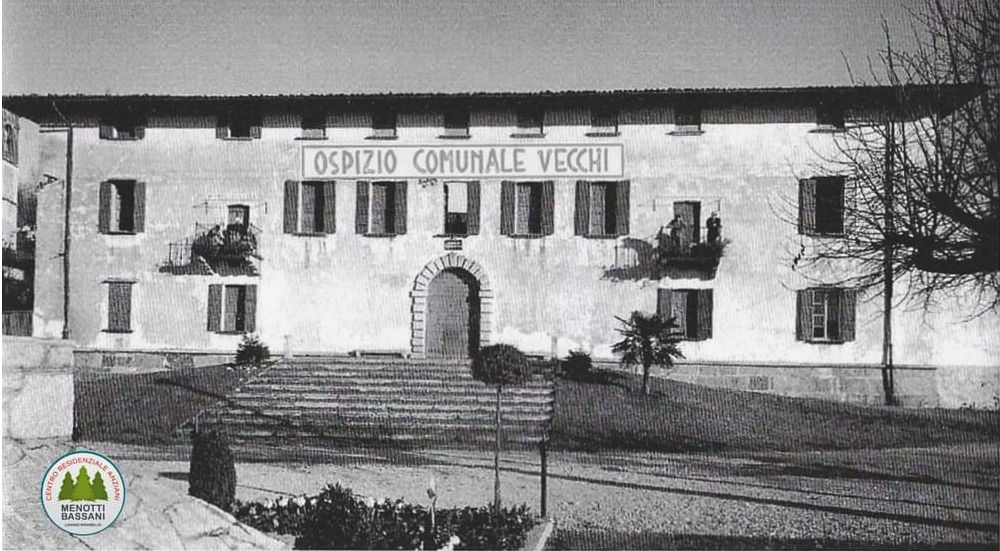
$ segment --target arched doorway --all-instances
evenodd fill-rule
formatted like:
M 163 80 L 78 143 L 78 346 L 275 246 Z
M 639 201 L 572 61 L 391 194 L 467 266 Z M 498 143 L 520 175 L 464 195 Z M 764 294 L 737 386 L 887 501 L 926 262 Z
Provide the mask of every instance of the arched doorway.
M 451 252 L 430 262 L 417 274 L 411 292 L 411 352 L 415 357 L 456 354 L 465 357 L 491 342 L 495 298 L 491 283 L 482 267 L 475 261 L 458 254 Z M 451 301 L 461 301 L 457 307 L 466 314 L 462 316 L 456 315 L 449 320 L 441 320 L 439 316 L 448 314 Z M 443 332 L 460 332 L 457 339 L 447 338 L 453 343 L 449 346 L 442 345 Z M 434 281 L 434 307 L 431 307 L 431 285 Z M 461 319 L 466 319 L 464 326 L 458 324 Z M 461 333 L 461 327 L 466 327 L 466 333 Z M 462 349 L 462 334 L 466 335 Z
M 465 270 L 457 268 L 448 268 L 438 273 L 428 286 L 426 334 L 426 352 L 428 356 L 441 357 L 470 357 L 478 351 L 479 342 L 480 314 L 479 285 L 475 278 Z

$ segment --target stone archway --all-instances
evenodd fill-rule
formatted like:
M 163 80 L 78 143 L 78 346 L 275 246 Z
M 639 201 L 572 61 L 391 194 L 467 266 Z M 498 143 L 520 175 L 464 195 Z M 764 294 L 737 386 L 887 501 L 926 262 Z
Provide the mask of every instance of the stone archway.
M 427 334 L 428 291 L 431 281 L 443 271 L 450 269 L 465 271 L 478 282 L 479 304 L 479 346 L 485 346 L 491 343 L 494 296 L 491 283 L 479 264 L 459 254 L 449 253 L 427 264 L 417 275 L 411 293 L 411 341 L 410 346 L 412 355 L 416 357 L 425 357 L 427 352 L 426 340 Z

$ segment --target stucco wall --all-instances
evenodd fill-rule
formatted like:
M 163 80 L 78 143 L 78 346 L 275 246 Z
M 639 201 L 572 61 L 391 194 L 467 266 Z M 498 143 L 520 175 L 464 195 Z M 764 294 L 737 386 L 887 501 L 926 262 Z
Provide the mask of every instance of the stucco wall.
M 408 234 L 392 238 L 371 238 L 354 234 L 355 181 L 337 182 L 337 234 L 320 238 L 282 234 L 283 181 L 296 178 L 299 164 L 298 118 L 265 117 L 262 140 L 217 141 L 212 117 L 150 121 L 144 140 L 133 142 L 100 141 L 96 125 L 77 129 L 74 158 L 71 337 L 85 346 L 121 348 L 188 348 L 232 351 L 240 338 L 206 332 L 207 287 L 217 282 L 258 284 L 258 333 L 276 350 L 283 349 L 286 334 L 295 350 L 342 352 L 357 349 L 409 350 L 412 287 L 421 268 L 445 254 L 441 229 L 444 194 L 440 185 L 409 184 Z M 490 279 L 494 293 L 491 339 L 515 344 L 528 351 L 547 354 L 555 337 L 561 352 L 582 346 L 605 358 L 616 335 L 614 317 L 637 309 L 655 311 L 657 287 L 714 288 L 714 338 L 682 345 L 687 356 L 696 360 L 784 361 L 806 363 L 877 363 L 881 355 L 880 300 L 859 301 L 856 341 L 839 345 L 809 344 L 795 341 L 795 291 L 807 282 L 788 267 L 801 239 L 782 214 L 794 214 L 798 177 L 811 175 L 817 155 L 829 149 L 831 136 L 809 133 L 814 127 L 810 113 L 756 114 L 756 120 L 775 120 L 771 123 L 711 124 L 715 120 L 748 120 L 746 113 L 705 113 L 704 136 L 673 137 L 669 113 L 648 111 L 626 115 L 618 138 L 585 138 L 589 120 L 584 111 L 549 113 L 544 140 L 513 140 L 514 113 L 473 113 L 471 143 L 625 143 L 626 176 L 631 182 L 631 237 L 649 239 L 670 219 L 674 200 L 702 200 L 703 216 L 718 206 L 730 244 L 714 279 L 613 281 L 603 276 L 616 262 L 621 240 L 588 239 L 573 235 L 574 180 L 556 181 L 554 235 L 539 239 L 514 239 L 500 235 L 500 183 L 494 180 L 482 181 L 481 234 L 466 239 L 460 254 L 478 263 Z M 1000 316 L 991 313 L 966 322 L 960 309 L 943 306 L 940 313 L 897 312 L 895 361 L 915 365 L 998 365 Z M 261 277 L 178 276 L 159 272 L 168 255 L 168 243 L 193 236 L 195 222 L 223 221 L 227 203 L 250 204 L 252 223 L 263 229 Z M 42 335 L 57 335 L 61 325 L 61 187 L 49 186 L 40 199 L 38 310 Z M 98 234 L 98 183 L 109 178 L 135 178 L 146 182 L 146 232 L 133 236 Z M 102 282 L 109 277 L 134 278 L 133 334 L 104 334 L 107 292 Z M 440 124 L 435 117 L 402 114 L 398 144 L 439 144 Z M 329 144 L 358 144 L 369 132 L 367 118 L 343 115 L 330 118 Z

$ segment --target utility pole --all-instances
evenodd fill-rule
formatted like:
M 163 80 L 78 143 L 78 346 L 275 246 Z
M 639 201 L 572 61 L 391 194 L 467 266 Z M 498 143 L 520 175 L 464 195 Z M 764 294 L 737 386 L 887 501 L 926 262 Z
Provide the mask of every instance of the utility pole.
M 894 207 L 894 160 L 895 140 L 893 120 L 890 114 L 885 126 L 885 162 L 884 185 L 884 222 L 883 267 L 884 293 L 882 371 L 882 377 L 885 405 L 890 406 L 895 405 L 892 339 L 892 316 L 894 284 L 893 261 L 894 250 L 895 228 L 893 211 Z

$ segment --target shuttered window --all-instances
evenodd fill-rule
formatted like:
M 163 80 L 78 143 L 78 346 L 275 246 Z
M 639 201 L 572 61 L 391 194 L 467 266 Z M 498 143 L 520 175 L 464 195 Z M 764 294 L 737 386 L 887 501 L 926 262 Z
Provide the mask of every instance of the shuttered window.
M 675 129 L 674 134 L 682 135 L 689 134 L 700 134 L 702 130 L 702 114 L 699 106 L 691 103 L 685 103 L 675 107 L 674 111 L 675 119 Z
M 844 206 L 845 178 L 841 176 L 832 176 L 803 179 L 799 181 L 799 233 L 804 235 L 819 236 L 838 236 L 844 234 Z
M 838 343 L 848 342 L 855 340 L 856 290 L 848 288 L 821 287 L 801 290 L 797 292 L 797 322 L 796 337 L 799 341 Z
M 19 118 L 15 115 L 3 110 L 3 136 L 2 153 L 3 160 L 16 166 L 18 163 L 18 146 L 20 125 Z
M 552 235 L 554 231 L 554 182 L 550 181 L 534 182 L 508 182 L 502 182 L 501 197 L 501 231 L 502 235 L 523 236 L 531 236 Z
M 544 137 L 544 109 L 539 106 L 533 106 L 529 105 L 519 108 L 516 114 L 517 120 L 517 129 L 512 137 Z
M 301 124 L 302 132 L 301 139 L 310 140 L 316 140 L 325 139 L 326 135 L 326 130 L 327 116 L 325 111 L 319 110 L 304 112 L 301 119 Z
M 393 182 L 357 182 L 356 233 L 375 236 L 384 236 L 401 235 L 407 233 L 407 181 L 397 181 Z
M 398 115 L 395 111 L 387 110 L 382 110 L 371 113 L 372 125 L 372 134 L 368 139 L 397 139 L 397 134 Z
M 102 233 L 139 233 L 144 231 L 145 205 L 145 183 L 132 180 L 112 180 L 101 182 L 99 190 L 99 213 L 98 217 L 99 229 Z
M 209 286 L 208 305 L 208 316 L 207 329 L 212 332 L 231 333 L 247 333 L 255 331 L 256 307 L 256 285 L 231 285 L 213 284 Z
M 107 283 L 108 289 L 108 313 L 107 332 L 131 332 L 131 316 L 132 288 L 133 282 L 112 281 Z
M 246 140 L 257 139 L 261 138 L 261 132 L 262 124 L 260 115 L 255 113 L 249 112 L 233 111 L 217 115 L 216 122 L 216 135 L 217 139 Z
M 285 182 L 284 209 L 284 233 L 311 235 L 336 233 L 336 186 L 334 181 L 299 182 L 290 180 Z
M 596 182 L 578 181 L 576 185 L 576 206 L 574 228 L 576 234 L 594 237 L 607 237 L 625 235 L 629 234 L 630 186 L 629 181 L 613 182 Z
M 686 340 L 706 340 L 713 337 L 713 310 L 714 306 L 713 289 L 658 289 L 657 313 L 664 318 L 675 317 L 677 325 L 673 330 L 676 335 Z
M 445 207 L 444 220 L 444 234 L 460 236 L 479 234 L 479 203 L 480 199 L 479 182 L 464 182 L 454 181 L 445 183 L 443 187 Z
M 618 112 L 615 108 L 606 106 L 596 106 L 591 108 L 590 112 L 591 116 L 591 129 L 586 135 L 595 137 L 617 136 L 619 132 Z

